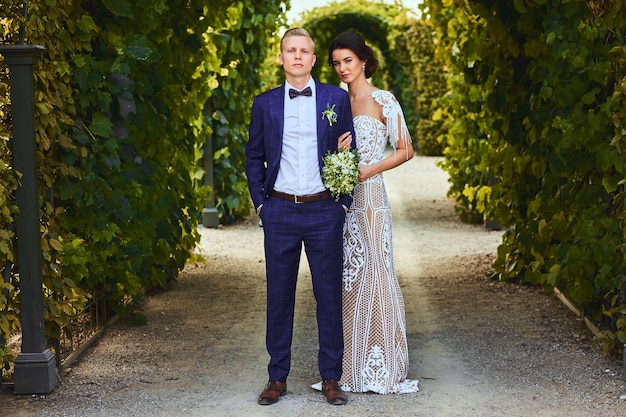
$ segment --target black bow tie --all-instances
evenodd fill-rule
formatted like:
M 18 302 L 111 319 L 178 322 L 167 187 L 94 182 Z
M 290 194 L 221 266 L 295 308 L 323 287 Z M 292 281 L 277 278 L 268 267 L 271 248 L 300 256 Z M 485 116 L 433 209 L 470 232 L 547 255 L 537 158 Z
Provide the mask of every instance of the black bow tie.
M 310 87 L 307 87 L 301 91 L 291 88 L 289 90 L 289 95 L 290 99 L 292 99 L 298 96 L 312 96 L 312 91 Z

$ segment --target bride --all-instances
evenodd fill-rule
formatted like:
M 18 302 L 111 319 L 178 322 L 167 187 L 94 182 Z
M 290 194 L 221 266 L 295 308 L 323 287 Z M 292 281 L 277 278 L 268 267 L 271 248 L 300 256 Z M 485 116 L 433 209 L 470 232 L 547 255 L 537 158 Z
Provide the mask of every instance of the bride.
M 344 390 L 353 392 L 396 393 L 418 392 L 418 380 L 406 380 L 409 364 L 406 332 L 404 302 L 394 267 L 392 237 L 392 215 L 384 184 L 382 173 L 412 159 L 414 151 L 401 107 L 392 93 L 375 87 L 367 81 L 377 69 L 378 63 L 374 56 L 373 51 L 359 34 L 345 31 L 333 41 L 329 49 L 329 63 L 343 82 L 347 84 L 350 98 L 357 144 L 361 159 L 359 182 L 354 191 L 354 200 L 346 216 L 344 227 L 343 313 L 345 347 L 341 385 Z M 339 147 L 348 148 L 351 138 L 346 134 L 339 137 Z M 394 151 L 385 158 L 384 154 L 389 143 Z

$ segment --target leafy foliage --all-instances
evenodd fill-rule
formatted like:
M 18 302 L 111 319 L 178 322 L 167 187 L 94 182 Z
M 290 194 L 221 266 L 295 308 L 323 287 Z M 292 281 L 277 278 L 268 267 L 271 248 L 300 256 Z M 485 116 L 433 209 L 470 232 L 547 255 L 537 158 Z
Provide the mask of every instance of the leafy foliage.
M 397 27 L 399 34 L 396 41 L 396 48 L 404 53 L 399 55 L 403 67 L 412 69 L 410 79 L 403 81 L 408 83 L 402 94 L 409 93 L 413 99 L 417 98 L 414 106 L 417 110 L 417 125 L 415 129 L 415 135 L 417 139 L 417 148 L 420 154 L 426 156 L 441 156 L 446 146 L 446 134 L 440 102 L 447 92 L 446 73 L 445 66 L 435 57 L 435 32 L 429 20 L 408 19 Z
M 264 71 L 258 71 L 265 66 L 269 56 L 273 55 L 278 39 L 278 28 L 286 23 L 280 0 L 265 0 L 253 2 L 236 2 L 224 1 L 224 5 L 232 4 L 227 10 L 228 14 L 227 25 L 220 31 L 215 31 L 214 43 L 217 48 L 211 58 L 220 57 L 223 67 L 229 68 L 228 72 L 222 70 L 217 74 L 215 88 L 207 104 L 207 113 L 211 114 L 210 123 L 213 133 L 215 192 L 222 222 L 233 222 L 250 214 L 251 205 L 244 172 L 245 158 L 244 150 L 251 106 L 254 95 L 266 88 Z M 210 16 L 220 21 L 224 16 Z
M 36 70 L 36 105 L 38 160 L 41 180 L 41 213 L 44 272 L 46 335 L 58 336 L 59 326 L 69 321 L 93 293 L 105 292 L 111 305 L 122 311 L 146 288 L 167 287 L 174 282 L 198 240 L 197 221 L 210 192 L 214 192 L 223 221 L 229 221 L 248 213 L 250 208 L 243 170 L 243 145 L 252 96 L 262 86 L 258 71 L 284 17 L 280 1 L 142 0 L 138 2 L 51 0 L 30 2 L 25 17 L 21 2 L 11 1 L 1 4 L 0 35 L 3 43 L 17 43 L 22 32 L 26 43 L 40 44 L 47 48 Z M 0 178 L 0 230 L 0 259 L 9 266 L 15 259 L 10 226 L 17 211 L 12 196 L 19 175 L 11 170 L 9 142 L 10 123 L 7 70 L 0 71 L 0 116 L 2 120 Z M 12 274 L 7 297 L 0 298 L 0 340 L 19 328 L 18 277 Z M 206 140 L 214 141 L 215 190 L 203 186 L 201 162 Z M 12 359 L 12 353 L 2 349 L 0 359 L 6 365 Z
M 512 3 L 457 0 L 426 0 L 424 6 L 438 30 L 439 56 L 449 67 L 450 94 L 445 97 L 449 146 L 443 166 L 452 176 L 450 192 L 469 216 L 473 213 L 496 219 L 499 224 L 507 228 L 494 265 L 499 279 L 520 281 L 560 289 L 591 317 L 600 320 L 602 311 L 609 319 L 609 337 L 620 344 L 605 343 L 606 350 L 618 348 L 624 341 L 625 319 L 623 237 L 623 194 L 618 186 L 624 175 L 623 147 L 624 35 L 624 2 L 540 1 L 525 0 Z

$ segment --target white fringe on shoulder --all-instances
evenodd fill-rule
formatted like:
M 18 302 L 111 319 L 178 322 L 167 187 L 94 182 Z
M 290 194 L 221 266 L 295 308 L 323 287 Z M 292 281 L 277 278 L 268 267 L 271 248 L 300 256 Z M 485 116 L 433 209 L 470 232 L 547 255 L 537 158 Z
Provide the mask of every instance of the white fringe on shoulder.
M 389 141 L 394 150 L 394 157 L 395 155 L 399 141 L 404 141 L 406 145 L 406 157 L 408 160 L 408 147 L 411 146 L 411 138 L 406 123 L 401 106 L 395 97 L 391 92 L 384 90 L 376 90 L 371 95 L 383 108 L 383 115 L 386 120 L 386 124 Z

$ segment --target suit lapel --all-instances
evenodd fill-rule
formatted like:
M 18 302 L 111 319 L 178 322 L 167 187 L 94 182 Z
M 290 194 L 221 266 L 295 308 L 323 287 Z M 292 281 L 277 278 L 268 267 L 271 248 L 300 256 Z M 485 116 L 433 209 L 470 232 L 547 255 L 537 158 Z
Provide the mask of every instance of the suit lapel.
M 285 110 L 284 105 L 285 84 L 283 83 L 282 85 L 274 90 L 275 93 L 272 99 L 272 106 L 274 110 L 272 113 L 274 118 L 274 125 L 278 127 L 277 138 L 279 138 L 279 148 L 282 149 L 282 140 L 284 129 L 284 116 Z
M 316 86 L 316 119 L 317 133 L 318 153 L 318 157 L 321 173 L 322 167 L 322 159 L 324 155 L 323 144 L 323 139 L 325 135 L 326 130 L 326 126 L 323 119 L 318 115 L 321 115 L 327 103 L 327 98 L 326 91 L 323 85 L 315 80 Z

